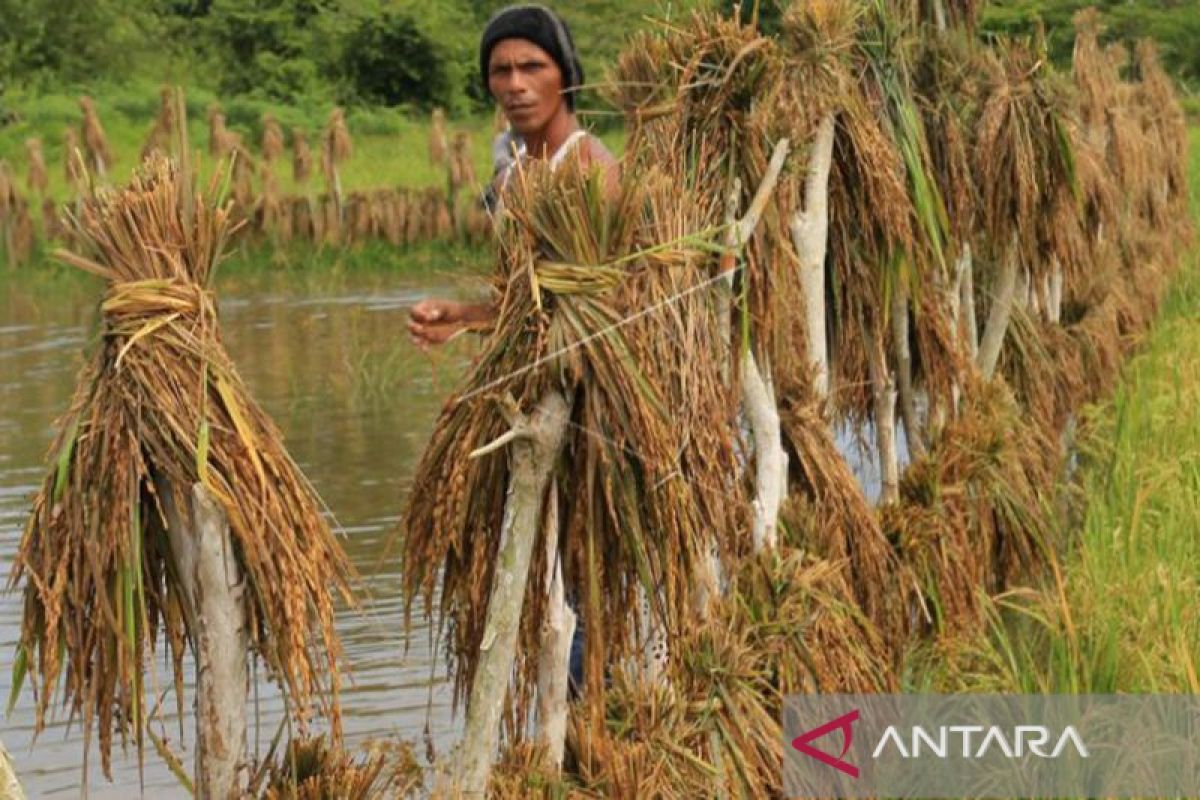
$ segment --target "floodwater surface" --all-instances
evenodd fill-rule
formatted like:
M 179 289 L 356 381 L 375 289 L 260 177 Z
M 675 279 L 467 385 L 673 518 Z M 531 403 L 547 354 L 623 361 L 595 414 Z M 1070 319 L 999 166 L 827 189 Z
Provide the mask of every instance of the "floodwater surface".
M 469 344 L 429 357 L 410 345 L 404 326 L 409 306 L 425 296 L 457 292 L 446 278 L 377 271 L 331 275 L 281 271 L 219 279 L 217 287 L 223 340 L 252 395 L 280 426 L 290 453 L 312 481 L 345 534 L 344 545 L 361 576 L 361 610 L 339 610 L 338 627 L 352 672 L 342 695 L 345 733 L 351 750 L 372 739 L 397 735 L 414 741 L 423 753 L 426 724 L 439 753 L 455 739 L 443 658 L 432 658 L 429 632 L 418 610 L 412 635 L 404 638 L 398 554 L 387 546 L 402 509 L 411 477 L 439 410 L 461 375 Z M 95 333 L 100 284 L 64 275 L 50 278 L 11 271 L 0 276 L 0 574 L 6 584 L 31 503 L 45 473 L 45 453 L 55 433 L 54 421 L 67 409 L 84 356 Z M 34 696 L 27 682 L 0 731 L 29 798 L 79 797 L 84 779 L 83 731 L 60 711 L 34 742 Z M 99 755 L 92 749 L 86 781 L 89 798 L 129 798 L 142 792 L 160 799 L 187 796 L 149 744 L 140 778 L 136 749 L 114 753 L 113 782 L 101 775 Z M 250 726 L 251 750 L 266 751 L 282 719 L 282 701 L 259 669 Z M 12 661 L 20 630 L 22 606 L 19 590 L 0 594 L 0 703 L 9 698 Z M 191 770 L 192 721 L 174 718 L 175 698 L 167 692 L 163 726 L 154 726 Z M 170 666 L 160 653 L 153 663 L 160 686 L 170 687 Z

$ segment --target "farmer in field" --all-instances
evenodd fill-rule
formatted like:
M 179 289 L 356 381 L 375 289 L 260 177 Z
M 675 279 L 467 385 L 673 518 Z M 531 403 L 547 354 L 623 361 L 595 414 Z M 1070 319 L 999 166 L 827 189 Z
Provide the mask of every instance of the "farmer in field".
M 596 164 L 604 168 L 609 187 L 616 188 L 618 171 L 617 161 L 597 138 L 581 128 L 575 114 L 576 95 L 583 83 L 583 72 L 569 29 L 559 15 L 539 4 L 522 4 L 509 7 L 495 14 L 486 26 L 480 41 L 480 66 L 485 86 L 502 110 L 511 129 L 498 137 L 494 146 L 495 172 L 489 191 L 489 207 L 495 211 L 518 160 L 548 160 L 552 169 L 568 157 L 577 158 L 585 168 Z M 487 328 L 496 317 L 496 308 L 490 304 L 470 304 L 440 299 L 427 299 L 412 307 L 408 328 L 414 343 L 422 347 L 443 343 L 466 328 Z

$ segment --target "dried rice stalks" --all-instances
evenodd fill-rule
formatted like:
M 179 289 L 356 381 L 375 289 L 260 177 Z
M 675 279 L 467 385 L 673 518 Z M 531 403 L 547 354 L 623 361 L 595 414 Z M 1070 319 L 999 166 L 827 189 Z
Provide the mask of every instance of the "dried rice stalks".
M 79 252 L 59 252 L 61 260 L 106 279 L 102 342 L 81 375 L 78 390 L 50 452 L 53 463 L 34 504 L 15 563 L 13 580 L 24 588 L 25 612 L 17 661 L 21 677 L 28 669 L 37 688 L 37 725 L 40 730 L 61 684 L 63 703 L 84 724 L 85 752 L 97 727 L 104 770 L 109 772 L 114 730 L 135 739 L 141 752 L 148 711 L 144 676 L 161 630 L 173 651 L 176 698 L 182 707 L 184 640 L 193 631 L 170 559 L 160 481 L 175 493 L 201 483 L 227 516 L 238 562 L 250 591 L 244 593 L 252 648 L 282 684 L 294 719 L 302 728 L 315 707 L 328 716 L 335 735 L 340 728 L 338 697 L 342 657 L 333 622 L 333 592 L 349 600 L 350 565 L 323 517 L 320 502 L 284 449 L 277 429 L 250 398 L 220 342 L 210 280 L 231 233 L 230 210 L 195 190 L 189 169 L 155 157 L 128 187 L 90 197 L 70 222 Z
M 82 96 L 79 100 L 79 104 L 84 116 L 81 126 L 81 138 L 87 153 L 89 167 L 94 170 L 99 177 L 104 178 L 108 169 L 112 166 L 113 160 L 105 133 L 98 116 L 94 101 L 89 96 Z
M 788 694 L 819 692 L 869 693 L 894 690 L 895 684 L 879 638 L 852 599 L 840 565 L 804 557 L 797 550 L 748 559 L 735 569 L 728 596 L 716 605 L 711 623 L 693 630 L 679 643 L 679 656 L 670 663 L 669 682 L 655 685 L 640 682 L 623 672 L 615 673 L 606 708 L 607 736 L 599 739 L 580 724 L 570 738 L 581 783 L 600 797 L 780 797 L 782 775 L 779 766 L 786 745 L 781 726 L 783 698 Z
M 64 132 L 64 146 L 63 153 L 64 173 L 67 184 L 73 196 L 78 196 L 84 192 L 87 184 L 86 171 L 84 156 L 80 149 L 78 136 L 73 128 L 67 128 Z
M 313 163 L 311 151 L 304 131 L 298 127 L 292 129 L 293 177 L 295 182 L 300 185 L 306 184 L 311 176 Z
M 500 316 L 466 387 L 447 404 L 420 466 L 406 515 L 405 582 L 410 604 L 418 592 L 430 600 L 442 565 L 441 612 L 446 618 L 459 698 L 472 680 L 490 592 L 508 475 L 505 459 L 492 455 L 472 459 L 469 454 L 500 436 L 508 428 L 497 402 L 527 411 L 551 388 L 562 390 L 575 409 L 562 472 L 563 566 L 568 595 L 578 597 L 588 637 L 587 693 L 593 705 L 601 701 L 606 667 L 635 652 L 639 633 L 629 612 L 642 585 L 652 599 L 654 616 L 672 636 L 691 621 L 691 572 L 713 530 L 727 536 L 723 549 L 744 541 L 744 504 L 729 501 L 738 494 L 729 401 L 711 354 L 722 347 L 709 294 L 695 290 L 708 279 L 703 237 L 693 232 L 694 217 L 667 175 L 648 173 L 627 184 L 614 208 L 603 201 L 603 180 L 566 165 L 553 175 L 539 162 L 521 175 L 506 202 L 515 219 L 505 233 L 498 284 Z M 546 600 L 544 547 L 537 545 L 522 623 L 516 693 L 510 706 L 520 732 L 537 665 L 538 629 Z M 626 314 L 664 302 L 672 297 L 671 313 L 641 316 L 633 324 L 613 327 Z
M 144 161 L 156 152 L 166 155 L 170 154 L 173 142 L 176 135 L 174 90 L 170 87 L 164 85 L 160 90 L 160 109 L 140 153 L 140 161 Z
M 283 152 L 285 147 L 283 130 L 277 119 L 270 112 L 262 114 L 261 122 L 262 126 L 261 149 L 262 160 L 270 166 Z
M 919 581 L 925 618 L 935 630 L 952 633 L 973 630 L 980 623 L 980 591 L 995 591 L 1043 563 L 1049 543 L 1052 509 L 1048 495 L 1058 479 L 1060 451 L 1046 428 L 1030 420 L 1002 384 L 977 382 L 963 395 L 967 404 L 959 418 L 949 423 L 926 457 L 912 464 L 902 479 L 900 504 L 883 509 L 882 525 L 889 536 L 897 537 L 900 559 L 914 571 Z
M 267 764 L 266 783 L 260 796 L 258 787 L 252 787 L 252 793 L 267 800 L 371 800 L 382 798 L 404 798 L 420 796 L 424 774 L 409 742 L 372 742 L 365 757 L 357 761 L 322 737 L 292 741 L 278 763 Z
M 439 107 L 432 110 L 428 149 L 429 162 L 434 165 L 441 165 L 446 163 L 448 152 L 448 142 L 445 124 L 445 111 Z
M 218 159 L 226 157 L 240 147 L 241 143 L 240 135 L 228 129 L 226 125 L 226 119 L 219 105 L 213 104 L 208 110 L 209 138 L 209 154 Z
M 29 138 L 25 142 L 28 164 L 26 186 L 28 192 L 41 196 L 45 195 L 48 189 L 48 178 L 41 140 L 37 138 Z
M 470 149 L 470 139 L 468 133 L 460 131 L 455 135 L 449 163 L 449 195 L 452 201 L 461 189 L 474 187 L 478 185 L 473 161 Z
M 55 242 L 66 238 L 66 229 L 60 215 L 59 207 L 52 198 L 47 197 L 42 200 L 42 219 L 43 237 L 48 242 Z

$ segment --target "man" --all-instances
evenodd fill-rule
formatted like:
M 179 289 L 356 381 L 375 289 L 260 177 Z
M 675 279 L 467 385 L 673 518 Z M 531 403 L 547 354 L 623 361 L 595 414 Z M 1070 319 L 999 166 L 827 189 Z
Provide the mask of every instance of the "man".
M 581 128 L 575 114 L 575 97 L 583 82 L 583 72 L 567 24 L 548 8 L 535 4 L 514 5 L 497 12 L 486 25 L 480 44 L 480 66 L 485 86 L 508 120 L 517 159 L 549 160 L 553 168 L 566 157 L 576 157 L 584 167 L 599 165 L 604 169 L 609 188 L 616 189 L 618 162 L 599 140 Z M 496 310 L 492 304 L 469 304 L 440 299 L 427 299 L 412 307 L 408 329 L 415 344 L 422 347 L 443 343 L 465 328 L 487 328 L 495 320 Z M 500 162 L 493 180 L 492 192 L 501 196 L 513 164 Z M 506 145 L 503 152 L 512 152 Z

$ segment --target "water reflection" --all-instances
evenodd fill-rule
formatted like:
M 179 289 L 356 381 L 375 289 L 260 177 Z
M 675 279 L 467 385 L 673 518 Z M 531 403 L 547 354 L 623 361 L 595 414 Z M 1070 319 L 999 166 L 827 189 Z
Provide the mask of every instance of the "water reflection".
M 419 629 L 403 651 L 397 557 L 384 558 L 384 543 L 395 523 L 415 464 L 446 395 L 461 372 L 465 351 L 438 354 L 436 363 L 410 346 L 403 326 L 407 307 L 425 295 L 455 293 L 440 280 L 374 272 L 319 280 L 304 274 L 281 272 L 227 281 L 219 288 L 224 341 L 253 395 L 276 421 L 294 458 L 306 472 L 346 533 L 345 547 L 363 578 L 363 609 L 339 611 L 338 626 L 354 674 L 343 695 L 346 733 L 350 745 L 393 732 L 419 739 L 426 722 L 432 676 L 432 734 L 440 750 L 454 739 L 443 658 L 433 670 L 428 632 Z M 94 323 L 97 286 L 67 281 L 60 286 L 13 273 L 0 278 L 0 524 L 0 572 L 8 576 L 33 493 L 39 485 L 55 419 L 66 409 Z M 30 797 L 77 797 L 81 789 L 82 733 L 59 719 L 32 748 L 33 697 L 27 686 L 1 734 Z M 102 779 L 96 754 L 91 755 L 90 797 L 127 799 L 139 786 L 136 752 L 114 753 L 114 783 Z M 0 700 L 8 697 L 13 652 L 20 628 L 20 594 L 0 595 Z M 256 702 L 261 747 L 266 749 L 281 719 L 281 699 L 261 680 Z M 144 772 L 146 794 L 161 797 L 184 796 L 174 778 L 150 751 Z M 161 732 L 178 749 L 180 724 L 169 715 Z M 169 664 L 160 657 L 155 661 L 159 685 L 169 685 Z M 163 707 L 174 710 L 176 700 L 168 695 Z M 188 743 L 191 739 L 191 721 L 184 722 Z

